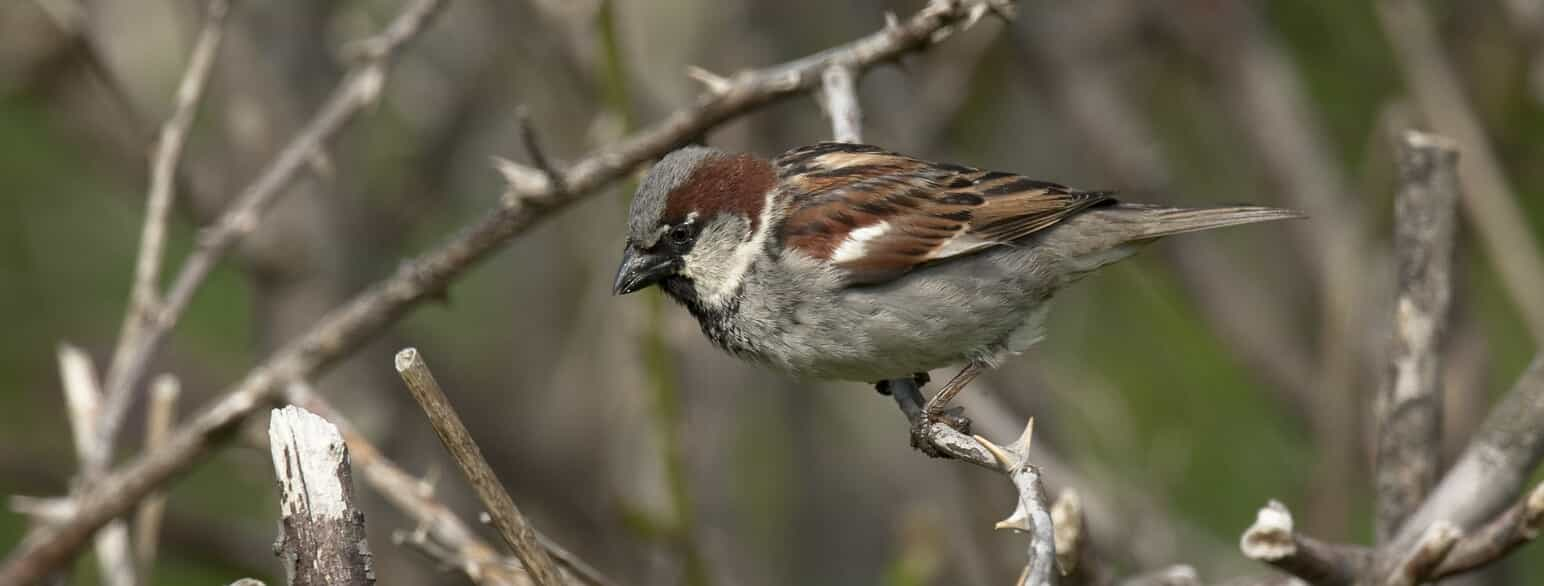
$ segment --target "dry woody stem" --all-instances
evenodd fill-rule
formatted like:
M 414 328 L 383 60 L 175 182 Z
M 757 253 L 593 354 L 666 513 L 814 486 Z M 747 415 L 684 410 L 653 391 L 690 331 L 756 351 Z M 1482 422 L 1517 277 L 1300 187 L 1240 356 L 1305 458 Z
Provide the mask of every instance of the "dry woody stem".
M 559 586 L 563 581 L 547 552 L 538 542 L 535 531 L 519 511 L 483 456 L 481 451 L 442 391 L 419 352 L 411 347 L 396 354 L 395 366 L 415 399 L 428 417 L 436 433 L 453 457 L 487 509 L 493 524 L 506 544 L 522 563 L 537 586 Z
M 355 504 L 348 450 L 337 428 L 320 417 L 301 408 L 289 406 L 273 410 L 268 431 L 272 460 L 280 491 L 281 534 L 275 549 L 283 561 L 288 583 L 293 586 L 365 585 L 374 584 L 371 556 L 366 538 L 364 515 Z
M 1380 543 L 1388 540 L 1436 482 L 1440 461 L 1442 413 L 1440 349 L 1448 321 L 1459 191 L 1456 148 L 1440 137 L 1410 131 L 1402 138 L 1399 151 L 1400 188 L 1395 201 L 1395 249 L 1398 285 L 1389 362 L 1376 407 L 1379 421 L 1376 470 L 1377 510 L 1376 534 Z

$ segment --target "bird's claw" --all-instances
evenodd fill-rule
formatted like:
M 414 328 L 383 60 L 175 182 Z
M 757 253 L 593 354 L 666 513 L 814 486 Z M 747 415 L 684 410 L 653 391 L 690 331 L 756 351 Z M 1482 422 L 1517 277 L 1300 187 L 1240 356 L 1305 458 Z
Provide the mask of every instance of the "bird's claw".
M 931 457 L 938 458 L 946 458 L 951 457 L 937 448 L 931 440 L 931 427 L 933 423 L 941 423 L 967 436 L 971 434 L 971 420 L 964 415 L 964 408 L 956 406 L 934 414 L 925 411 L 913 421 L 910 432 L 912 447 Z

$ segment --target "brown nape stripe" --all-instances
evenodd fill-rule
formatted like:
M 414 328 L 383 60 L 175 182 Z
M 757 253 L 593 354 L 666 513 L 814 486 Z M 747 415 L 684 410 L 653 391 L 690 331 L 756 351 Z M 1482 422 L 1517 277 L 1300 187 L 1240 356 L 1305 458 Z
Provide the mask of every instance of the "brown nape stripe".
M 713 157 L 702 161 L 683 184 L 668 195 L 663 220 L 671 224 L 679 223 L 695 211 L 702 221 L 724 213 L 740 215 L 748 220 L 753 231 L 757 228 L 767 192 L 775 186 L 776 176 L 770 163 L 751 155 L 743 155 Z

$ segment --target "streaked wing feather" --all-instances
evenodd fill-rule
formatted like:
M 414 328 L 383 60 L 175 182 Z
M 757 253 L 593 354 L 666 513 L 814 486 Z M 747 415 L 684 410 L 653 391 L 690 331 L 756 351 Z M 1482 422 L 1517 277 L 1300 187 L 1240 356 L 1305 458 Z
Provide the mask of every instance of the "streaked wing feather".
M 1079 211 L 1112 199 L 1108 192 L 1087 192 L 1011 174 L 949 164 L 932 163 L 863 144 L 822 143 L 789 151 L 775 161 L 783 188 L 795 193 L 780 233 L 785 246 L 843 268 L 851 284 L 873 284 L 888 281 L 921 266 L 1015 241 L 1050 226 Z

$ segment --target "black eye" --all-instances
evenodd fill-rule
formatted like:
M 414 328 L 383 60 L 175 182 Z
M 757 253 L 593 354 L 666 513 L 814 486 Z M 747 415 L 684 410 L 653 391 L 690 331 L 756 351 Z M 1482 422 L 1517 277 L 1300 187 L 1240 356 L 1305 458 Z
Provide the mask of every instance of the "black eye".
M 674 226 L 667 235 L 673 244 L 682 245 L 690 242 L 692 236 L 690 228 L 684 224 Z

